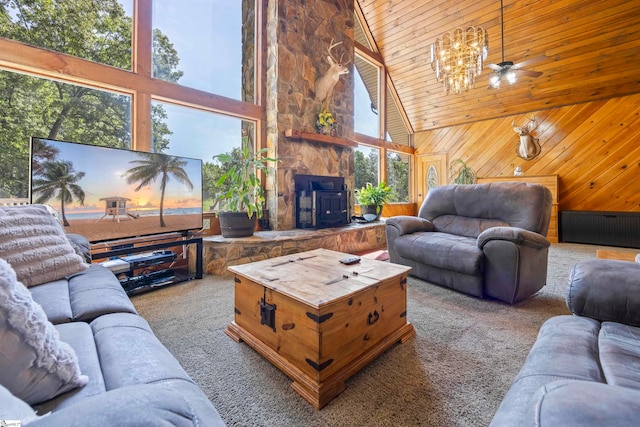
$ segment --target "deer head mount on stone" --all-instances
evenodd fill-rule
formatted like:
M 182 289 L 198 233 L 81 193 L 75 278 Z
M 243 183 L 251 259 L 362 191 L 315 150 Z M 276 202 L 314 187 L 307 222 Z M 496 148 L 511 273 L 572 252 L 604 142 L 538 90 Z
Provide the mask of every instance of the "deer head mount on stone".
M 315 86 L 314 90 L 316 99 L 328 106 L 334 87 L 338 82 L 341 75 L 349 73 L 349 69 L 346 66 L 350 61 L 343 63 L 342 60 L 344 53 L 341 56 L 339 60 L 336 60 L 331 53 L 331 49 L 343 43 L 341 42 L 334 43 L 332 38 L 328 51 L 327 61 L 329 62 L 330 66 L 328 70 L 320 77 L 315 82 Z
M 516 126 L 514 119 L 512 122 L 512 127 L 514 131 L 520 135 L 520 140 L 516 150 L 517 155 L 525 160 L 532 160 L 540 154 L 541 148 L 538 138 L 534 138 L 531 134 L 538 126 L 535 118 L 530 118 L 528 123 L 523 126 Z

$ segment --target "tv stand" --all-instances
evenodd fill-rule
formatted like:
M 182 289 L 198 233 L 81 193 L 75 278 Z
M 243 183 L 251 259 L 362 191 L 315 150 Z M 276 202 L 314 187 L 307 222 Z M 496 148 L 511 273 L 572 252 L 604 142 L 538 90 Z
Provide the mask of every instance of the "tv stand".
M 186 237 L 176 240 L 160 242 L 143 243 L 139 246 L 131 245 L 114 245 L 114 248 L 103 252 L 92 254 L 92 260 L 108 259 L 100 263 L 111 270 L 118 278 L 121 284 L 129 296 L 138 294 L 162 287 L 193 279 L 199 279 L 203 278 L 202 253 L 203 244 L 201 237 Z M 179 254 L 169 248 L 183 247 L 182 253 L 186 252 L 187 245 L 195 245 L 195 269 L 193 273 L 188 265 L 175 265 L 181 260 L 189 260 L 184 256 L 180 259 Z

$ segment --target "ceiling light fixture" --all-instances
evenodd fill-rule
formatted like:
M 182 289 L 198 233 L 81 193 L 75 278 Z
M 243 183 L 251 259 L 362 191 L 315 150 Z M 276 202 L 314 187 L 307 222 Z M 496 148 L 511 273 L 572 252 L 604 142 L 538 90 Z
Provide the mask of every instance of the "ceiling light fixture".
M 486 65 L 494 71 L 489 80 L 489 88 L 499 89 L 500 87 L 502 76 L 506 79 L 509 84 L 514 84 L 517 80 L 518 73 L 524 76 L 535 77 L 542 75 L 542 72 L 522 69 L 522 67 L 545 58 L 545 57 L 531 59 L 517 64 L 511 61 L 504 61 L 504 10 L 503 1 L 501 0 L 500 3 L 501 40 L 502 62 L 495 64 Z
M 431 46 L 431 67 L 436 73 L 437 82 L 442 82 L 446 93 L 460 94 L 474 87 L 476 77 L 482 72 L 483 62 L 486 58 L 488 53 L 488 36 L 484 28 L 471 26 L 466 28 L 457 28 L 441 35 Z

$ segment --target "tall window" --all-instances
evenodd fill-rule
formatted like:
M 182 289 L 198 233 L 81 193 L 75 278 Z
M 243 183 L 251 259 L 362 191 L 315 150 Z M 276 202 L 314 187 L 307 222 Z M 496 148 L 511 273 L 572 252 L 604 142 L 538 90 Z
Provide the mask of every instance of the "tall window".
M 172 130 L 171 134 L 165 134 L 162 139 L 156 139 L 156 130 L 154 126 L 154 138 L 153 151 L 180 156 L 203 159 L 203 205 L 206 211 L 215 206 L 215 199 L 217 195 L 226 192 L 229 188 L 218 188 L 216 184 L 218 180 L 225 171 L 223 165 L 215 159 L 214 155 L 225 153 L 240 158 L 241 139 L 244 131 L 249 137 L 249 141 L 255 141 L 255 126 L 253 122 L 200 110 L 164 103 L 154 102 L 154 109 L 161 108 L 166 114 L 166 122 Z M 162 136 L 162 131 L 157 133 Z
M 240 146 L 240 130 L 254 130 L 257 121 L 264 115 L 264 108 L 255 104 L 255 57 L 257 36 L 255 18 L 258 1 L 189 0 L 185 1 L 155 0 L 138 2 L 137 16 L 134 12 L 134 0 L 13 0 L 0 3 L 0 50 L 11 51 L 15 62 L 5 62 L 0 69 L 0 184 L 0 197 L 27 197 L 29 136 L 38 136 L 83 143 L 168 152 L 212 162 L 215 155 L 232 150 L 231 141 Z
M 356 22 L 354 34 L 356 42 L 355 73 L 354 71 L 355 88 L 354 92 L 355 138 L 360 144 L 355 153 L 355 188 L 360 188 L 368 182 L 376 184 L 384 180 L 392 189 L 389 202 L 410 202 L 410 184 L 409 169 L 412 150 L 408 147 L 411 145 L 410 132 L 391 81 L 386 72 L 383 61 L 371 36 L 363 22 L 364 18 L 356 3 L 355 18 Z M 396 144 L 408 146 L 407 150 L 391 151 L 392 146 L 390 142 L 394 143 L 393 148 L 398 149 Z M 384 166 L 380 171 L 380 164 Z M 384 161 L 380 162 L 381 157 Z
M 34 136 L 129 149 L 131 141 L 131 96 L 15 73 L 0 70 L 0 161 L 0 197 L 13 197 L 24 198 L 28 197 L 29 166 L 29 137 Z
M 355 150 L 354 154 L 355 164 L 355 189 L 364 188 L 368 182 L 374 185 L 378 185 L 380 178 L 379 179 L 380 165 L 380 150 L 375 148 L 359 145 Z
M 380 138 L 380 119 L 378 114 L 379 102 L 380 74 L 380 68 L 359 56 L 356 55 L 355 60 L 354 95 L 354 128 L 355 132 L 377 138 Z
M 407 154 L 388 151 L 387 154 L 387 184 L 392 188 L 392 192 L 389 198 L 391 202 L 409 202 L 409 184 L 410 162 L 410 156 Z
M 99 4 L 93 0 L 38 0 L 2 1 L 0 28 L 0 37 L 16 40 L 31 45 L 75 56 L 84 59 L 129 70 L 131 69 L 132 50 L 131 45 L 133 16 L 132 18 L 133 0 L 103 0 Z
M 242 18 L 249 19 L 247 8 L 242 7 L 243 2 L 238 1 L 208 0 L 153 0 L 153 77 L 239 100 L 253 101 L 253 88 L 243 87 L 243 73 L 253 73 L 253 56 L 243 56 L 245 48 L 249 54 L 254 51 L 253 19 L 247 22 Z M 174 55 L 167 57 L 166 52 L 156 47 L 168 42 L 172 43 Z M 245 99 L 243 89 L 247 92 L 249 99 Z M 253 82 L 253 75 L 248 81 Z

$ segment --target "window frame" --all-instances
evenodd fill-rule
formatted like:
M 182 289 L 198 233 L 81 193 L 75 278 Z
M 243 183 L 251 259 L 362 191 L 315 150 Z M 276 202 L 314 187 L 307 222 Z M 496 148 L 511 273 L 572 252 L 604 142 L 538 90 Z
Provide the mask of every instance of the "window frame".
M 266 79 L 266 71 L 263 66 L 265 62 L 265 19 L 266 0 L 255 0 L 256 51 L 255 66 L 255 103 L 237 100 L 153 78 L 152 76 L 152 0 L 133 0 L 132 70 L 126 70 L 94 62 L 70 55 L 32 46 L 16 41 L 0 37 L 0 68 L 5 70 L 123 94 L 131 96 L 131 149 L 143 151 L 151 151 L 151 109 L 152 101 L 167 102 L 256 122 L 256 140 L 259 147 L 263 146 L 266 109 L 263 104 L 265 90 L 263 83 Z
M 413 131 L 399 101 L 397 94 L 389 76 L 383 58 L 379 53 L 372 37 L 368 32 L 360 6 L 355 4 L 355 16 L 364 30 L 368 41 L 376 51 L 370 49 L 354 39 L 355 50 L 354 54 L 375 65 L 380 68 L 380 79 L 378 115 L 380 120 L 379 133 L 377 138 L 354 132 L 354 140 L 359 144 L 380 149 L 379 176 L 380 181 L 388 182 L 387 150 L 410 155 L 409 195 L 409 202 L 400 202 L 391 204 L 400 204 L 413 203 L 416 199 L 414 178 L 411 174 L 415 164 L 415 150 L 413 146 Z M 386 140 L 387 128 L 387 94 L 391 95 L 396 102 L 409 136 L 408 144 L 394 143 Z

